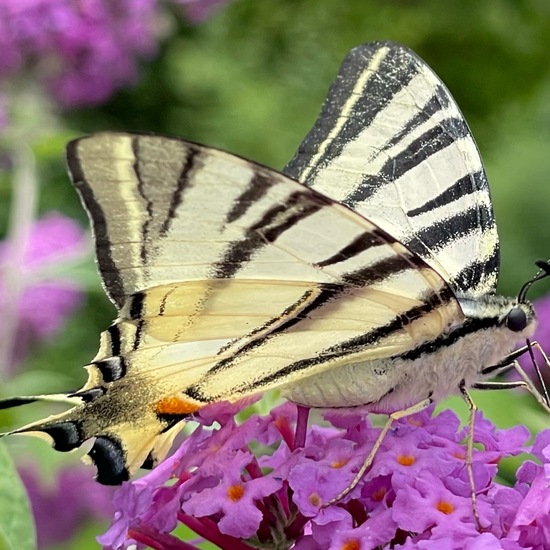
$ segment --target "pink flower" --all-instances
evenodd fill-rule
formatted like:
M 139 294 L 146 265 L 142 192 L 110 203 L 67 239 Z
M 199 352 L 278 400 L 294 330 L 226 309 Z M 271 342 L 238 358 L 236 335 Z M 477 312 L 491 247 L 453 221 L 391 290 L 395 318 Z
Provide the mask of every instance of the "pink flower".
M 17 297 L 15 327 L 12 335 L 15 341 L 5 343 L 11 347 L 10 359 L 11 371 L 15 364 L 23 359 L 28 352 L 29 347 L 35 340 L 47 340 L 60 330 L 67 317 L 82 303 L 83 295 L 81 288 L 70 278 L 63 275 L 63 264 L 81 257 L 88 247 L 86 235 L 79 225 L 69 218 L 57 213 L 51 213 L 34 223 L 22 254 L 22 265 L 18 266 L 22 287 L 21 293 Z M 9 269 L 13 252 L 9 243 L 0 243 L 0 268 Z M 5 280 L 0 279 L 0 311 L 5 311 L 9 300 L 13 299 L 13 290 L 7 287 Z
M 95 105 L 106 101 L 120 88 L 137 80 L 139 63 L 153 56 L 162 37 L 165 3 L 159 0 L 1 0 L 0 5 L 0 78 L 12 77 L 19 72 L 26 72 L 35 80 L 42 83 L 64 107 Z M 202 21 L 221 0 L 171 0 L 183 5 L 189 18 L 196 22 Z
M 504 487 L 496 481 L 496 465 L 502 457 L 522 453 L 528 434 L 522 427 L 501 431 L 478 414 L 473 438 L 486 448 L 474 450 L 473 471 L 477 494 L 477 506 L 483 528 L 480 532 L 474 518 L 464 459 L 466 451 L 456 415 L 448 410 L 430 419 L 429 411 L 398 421 L 387 435 L 370 468 L 353 491 L 336 503 L 328 504 L 351 481 L 381 430 L 371 426 L 364 415 L 334 411 L 326 415 L 333 427 L 312 426 L 308 431 L 304 448 L 296 448 L 288 436 L 288 425 L 297 419 L 287 404 L 264 417 L 253 415 L 240 425 L 227 415 L 227 409 L 218 405 L 220 429 L 208 431 L 205 420 L 214 421 L 215 413 L 205 414 L 199 427 L 172 456 L 146 476 L 122 486 L 116 500 L 117 511 L 111 529 L 99 539 L 109 549 L 129 548 L 135 543 L 132 534 L 153 548 L 179 548 L 177 541 L 165 537 L 180 521 L 223 549 L 256 547 L 259 540 L 266 547 L 275 543 L 298 550 L 381 547 L 468 550 L 502 548 L 512 550 L 523 548 L 544 549 L 544 541 L 550 537 L 548 482 L 550 471 L 550 431 L 544 432 L 536 440 L 533 452 L 542 464 L 527 462 L 518 472 L 516 488 Z M 193 547 L 182 542 L 181 549 Z
M 86 520 L 106 520 L 113 512 L 112 500 L 113 492 L 112 488 L 99 485 L 93 478 L 89 468 L 82 466 L 68 467 L 60 470 L 57 474 L 53 484 L 49 479 L 47 484 L 41 479 L 36 468 L 28 466 L 20 468 L 19 472 L 26 488 L 28 494 L 36 524 L 37 539 L 37 548 L 43 548 L 67 541 L 73 536 Z M 53 518 L 52 511 L 55 511 L 55 521 Z

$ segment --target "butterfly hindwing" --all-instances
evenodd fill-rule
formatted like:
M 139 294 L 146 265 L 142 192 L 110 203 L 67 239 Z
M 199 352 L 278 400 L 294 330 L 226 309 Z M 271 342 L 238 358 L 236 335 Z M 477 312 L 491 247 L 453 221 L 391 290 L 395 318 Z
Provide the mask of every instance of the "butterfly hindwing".
M 285 173 L 328 196 L 349 206 L 390 233 L 418 254 L 447 279 L 452 288 L 461 293 L 478 296 L 494 292 L 498 277 L 499 245 L 488 185 L 479 152 L 465 120 L 447 88 L 429 67 L 409 49 L 391 42 L 374 42 L 354 48 L 348 55 L 329 91 L 319 118 L 286 168 Z

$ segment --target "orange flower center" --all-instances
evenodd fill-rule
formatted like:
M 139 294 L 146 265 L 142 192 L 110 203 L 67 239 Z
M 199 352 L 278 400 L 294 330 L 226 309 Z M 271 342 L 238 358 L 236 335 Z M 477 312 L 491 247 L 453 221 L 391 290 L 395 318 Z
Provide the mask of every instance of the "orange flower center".
M 439 501 L 436 506 L 437 510 L 447 515 L 449 515 L 454 512 L 455 508 L 453 504 L 447 501 Z
M 337 469 L 338 469 L 346 465 L 349 461 L 349 459 L 345 458 L 344 458 L 337 461 L 333 461 L 330 465 L 332 468 Z
M 418 419 L 410 417 L 407 420 L 409 424 L 417 427 L 421 427 L 422 425 L 422 421 Z
M 242 497 L 244 493 L 244 487 L 241 483 L 236 485 L 232 485 L 228 488 L 227 493 L 229 499 L 235 502 L 239 501 Z
M 361 546 L 360 542 L 356 539 L 347 539 L 342 546 L 342 550 L 361 550 Z
M 414 456 L 410 455 L 398 455 L 397 458 L 397 462 L 401 465 L 406 466 L 410 466 L 414 464 L 415 460 Z
M 317 493 L 313 493 L 309 495 L 309 502 L 314 506 L 318 507 L 320 506 L 322 502 L 321 499 Z

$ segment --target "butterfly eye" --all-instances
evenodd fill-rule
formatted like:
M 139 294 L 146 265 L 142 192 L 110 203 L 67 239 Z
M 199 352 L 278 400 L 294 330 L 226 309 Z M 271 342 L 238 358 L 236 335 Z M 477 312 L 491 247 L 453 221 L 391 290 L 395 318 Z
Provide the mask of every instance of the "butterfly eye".
M 518 307 L 513 307 L 509 312 L 506 318 L 505 322 L 508 329 L 514 332 L 519 332 L 523 330 L 527 325 L 527 317 L 525 313 L 522 309 Z

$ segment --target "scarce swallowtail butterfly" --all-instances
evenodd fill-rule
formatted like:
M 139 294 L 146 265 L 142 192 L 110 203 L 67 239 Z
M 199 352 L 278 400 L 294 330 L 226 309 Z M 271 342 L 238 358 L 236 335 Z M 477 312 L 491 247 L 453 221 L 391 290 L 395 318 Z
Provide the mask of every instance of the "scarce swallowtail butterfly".
M 98 482 L 118 485 L 143 465 L 151 466 L 164 456 L 184 421 L 205 405 L 224 400 L 235 401 L 276 387 L 290 401 L 309 407 L 352 407 L 366 404 L 373 411 L 387 413 L 411 412 L 466 388 L 504 387 L 484 379 L 515 362 L 514 348 L 533 334 L 536 314 L 524 297 L 510 299 L 495 295 L 499 261 L 499 243 L 486 177 L 474 139 L 450 93 L 429 67 L 407 48 L 386 41 L 361 45 L 350 52 L 329 92 L 318 120 L 282 174 L 229 153 L 175 138 L 108 132 L 79 139 L 68 144 L 67 157 L 71 179 L 90 217 L 95 238 L 97 261 L 105 290 L 119 312 L 116 320 L 101 336 L 99 352 L 87 367 L 89 379 L 81 390 L 61 396 L 36 396 L 3 400 L 2 408 L 55 397 L 75 405 L 70 410 L 9 432 L 46 434 L 58 451 L 70 451 L 92 437 L 96 439 L 89 453 L 98 468 Z

